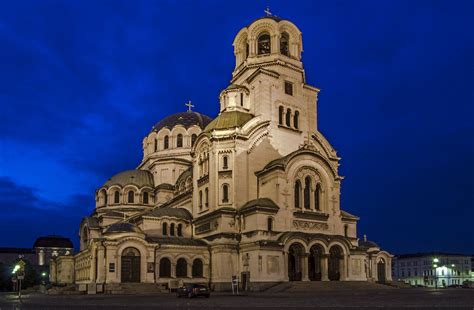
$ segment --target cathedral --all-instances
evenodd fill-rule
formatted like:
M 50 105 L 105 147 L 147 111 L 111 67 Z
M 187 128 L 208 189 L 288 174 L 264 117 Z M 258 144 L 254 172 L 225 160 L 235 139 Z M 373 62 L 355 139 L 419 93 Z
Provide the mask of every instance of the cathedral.
M 229 85 L 219 93 L 219 115 L 214 119 L 194 111 L 190 102 L 187 111 L 168 116 L 156 123 L 143 141 L 143 159 L 135 169 L 121 172 L 109 178 L 95 191 L 96 205 L 91 215 L 83 218 L 79 228 L 80 251 L 73 256 L 60 256 L 51 263 L 52 282 L 74 284 L 92 293 L 107 292 L 107 287 L 133 282 L 154 284 L 163 287 L 173 286 L 176 281 L 187 283 L 206 283 L 214 290 L 229 290 L 233 279 L 237 279 L 240 290 L 262 290 L 286 281 L 362 281 L 391 282 L 391 255 L 366 238 L 359 239 L 357 233 L 358 217 L 341 209 L 340 200 L 342 177 L 338 171 L 340 157 L 318 129 L 318 88 L 307 84 L 302 59 L 303 45 L 301 32 L 291 21 L 268 15 L 254 21 L 239 31 L 233 41 L 235 64 Z

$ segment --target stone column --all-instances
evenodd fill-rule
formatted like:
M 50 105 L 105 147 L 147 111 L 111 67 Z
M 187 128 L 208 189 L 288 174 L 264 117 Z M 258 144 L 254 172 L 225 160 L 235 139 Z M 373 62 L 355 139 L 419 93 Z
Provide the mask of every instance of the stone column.
M 247 42 L 249 42 L 249 57 L 252 57 L 256 55 L 256 43 L 255 39 L 251 39 Z
M 105 274 L 106 270 L 105 265 L 106 263 L 104 257 L 105 249 L 102 245 L 98 247 L 97 252 L 97 258 L 96 256 L 97 262 L 97 269 L 96 282 L 99 283 L 104 283 L 105 281 Z
M 284 251 L 283 252 L 283 267 L 284 267 L 283 271 L 283 275 L 284 281 L 289 281 L 288 268 L 288 253 Z
M 329 281 L 328 274 L 328 254 L 324 254 L 322 257 L 321 262 L 321 272 L 322 276 L 321 281 Z
M 301 258 L 302 264 L 302 281 L 309 281 L 309 277 L 308 272 L 309 274 L 308 269 L 309 271 L 308 260 L 309 255 L 308 253 L 304 253 Z
M 279 36 L 276 34 L 271 36 L 271 54 L 279 53 Z
M 340 275 L 340 281 L 345 281 L 347 278 L 347 271 L 346 257 L 345 254 L 341 260 L 340 258 L 340 271 L 339 269 Z
M 192 278 L 192 262 L 190 265 L 188 262 L 187 267 L 187 276 L 188 278 Z
M 171 278 L 176 278 L 176 263 L 171 262 Z

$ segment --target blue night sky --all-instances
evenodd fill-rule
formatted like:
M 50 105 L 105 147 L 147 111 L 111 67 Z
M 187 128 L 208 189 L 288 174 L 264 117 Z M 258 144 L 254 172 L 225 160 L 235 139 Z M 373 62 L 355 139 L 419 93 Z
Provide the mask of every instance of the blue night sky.
M 0 246 L 30 247 L 37 236 L 55 233 L 76 239 L 80 219 L 94 210 L 94 190 L 118 171 L 135 168 L 141 159 L 141 141 L 155 123 L 167 115 L 186 110 L 184 103 L 191 98 L 198 111 L 215 118 L 218 112 L 218 93 L 229 84 L 234 63 L 232 40 L 239 30 L 263 13 L 268 2 L 274 14 L 292 21 L 303 31 L 303 57 L 308 83 L 322 89 L 319 98 L 319 128 L 342 157 L 340 173 L 346 177 L 342 186 L 342 208 L 361 217 L 358 231 L 393 253 L 439 250 L 472 253 L 474 249 L 473 225 L 474 213 L 474 66 L 473 1 L 398 0 L 394 1 L 255 1 L 198 1 L 44 1 L 1 1 L 0 6 L 0 175 Z

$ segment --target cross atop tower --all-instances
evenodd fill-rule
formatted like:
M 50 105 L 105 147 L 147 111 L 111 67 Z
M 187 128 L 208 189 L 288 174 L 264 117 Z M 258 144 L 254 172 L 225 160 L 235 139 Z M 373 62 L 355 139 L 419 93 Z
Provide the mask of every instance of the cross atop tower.
M 264 11 L 267 17 L 268 16 L 272 16 L 272 14 L 269 7 L 267 5 L 267 7 Z
M 187 103 L 184 105 L 188 107 L 188 112 L 191 112 L 193 107 L 194 107 L 194 106 L 191 101 L 190 99 L 188 102 L 189 103 Z

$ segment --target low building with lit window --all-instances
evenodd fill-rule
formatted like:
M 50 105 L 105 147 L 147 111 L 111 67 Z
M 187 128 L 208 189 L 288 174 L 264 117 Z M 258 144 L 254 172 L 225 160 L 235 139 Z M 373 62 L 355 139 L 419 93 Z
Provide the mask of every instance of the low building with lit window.
M 432 252 L 434 253 L 426 253 L 406 254 L 395 256 L 392 265 L 392 277 L 394 280 L 403 281 L 411 285 L 419 285 L 431 287 L 444 287 L 452 285 L 460 285 L 467 280 L 474 280 L 471 265 L 472 256 L 463 254 L 441 253 Z
M 57 269 L 70 270 L 60 265 L 72 264 L 74 283 L 92 293 L 109 291 L 111 287 L 127 282 L 153 283 L 159 286 L 167 286 L 175 281 L 207 283 L 215 290 L 230 289 L 233 276 L 238 277 L 242 289 L 258 290 L 286 281 L 391 281 L 391 255 L 369 240 L 360 241 L 357 232 L 358 217 L 341 209 L 340 201 L 342 177 L 339 173 L 339 156 L 318 128 L 317 110 L 319 89 L 307 83 L 301 56 L 303 49 L 301 32 L 292 22 L 270 15 L 258 19 L 239 31 L 233 42 L 236 63 L 229 86 L 220 92 L 219 115 L 214 119 L 191 110 L 192 105 L 188 102 L 189 111 L 171 115 L 158 122 L 143 140 L 143 158 L 136 168 L 116 174 L 96 190 L 96 207 L 92 214 L 84 218 L 80 226 L 80 252 L 74 256 L 74 261 L 57 261 Z

